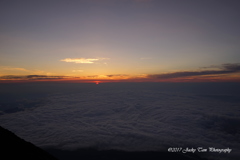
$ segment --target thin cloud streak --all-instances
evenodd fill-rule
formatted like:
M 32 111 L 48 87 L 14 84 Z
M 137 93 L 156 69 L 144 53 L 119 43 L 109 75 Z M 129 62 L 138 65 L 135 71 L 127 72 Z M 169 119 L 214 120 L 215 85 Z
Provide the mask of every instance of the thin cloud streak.
M 16 68 L 8 67 L 4 67 L 3 70 L 17 71 L 19 71 L 30 72 L 30 71 L 24 68 Z
M 19 67 L 5 66 L 0 66 L 0 72 L 2 72 L 2 74 L 0 74 L 1 76 L 8 75 L 13 75 L 11 74 L 18 75 L 22 75 L 24 73 L 28 75 L 48 75 L 52 74 L 52 73 L 41 70 L 35 69 L 27 69 Z M 6 73 L 8 74 L 3 74 Z
M 224 64 L 221 66 L 220 66 L 218 70 L 212 70 L 194 71 L 185 71 L 169 73 L 160 74 L 156 74 L 148 75 L 147 78 L 162 79 L 170 79 L 177 78 L 188 77 L 197 76 L 214 75 L 228 74 L 235 73 L 239 73 L 240 71 L 240 64 L 238 63 L 234 64 Z
M 100 59 L 92 59 L 78 58 L 73 59 L 69 58 L 65 58 L 67 59 L 60 60 L 66 62 L 81 63 L 94 63 L 94 61 L 98 61 Z
M 94 58 L 96 59 L 90 58 L 68 58 L 60 60 L 60 61 L 66 62 L 81 63 L 90 64 L 95 63 L 95 61 L 103 60 L 104 59 L 108 59 L 106 58 Z
M 105 75 L 110 78 L 119 77 L 129 77 L 129 75 L 125 74 L 114 74 L 110 75 Z
M 1 76 L 0 79 L 5 80 L 47 80 L 56 79 L 60 79 L 71 78 L 68 76 L 55 76 L 39 75 L 28 75 L 22 76 L 8 75 L 4 75 L 6 76 Z
M 72 70 L 72 72 L 83 72 L 83 70 Z

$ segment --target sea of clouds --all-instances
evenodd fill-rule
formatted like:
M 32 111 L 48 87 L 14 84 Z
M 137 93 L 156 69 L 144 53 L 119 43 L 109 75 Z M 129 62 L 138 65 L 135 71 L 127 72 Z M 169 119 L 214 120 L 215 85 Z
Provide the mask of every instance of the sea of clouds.
M 101 149 L 116 149 L 138 151 L 154 150 L 167 151 L 169 147 L 195 148 L 200 147 L 206 148 L 213 147 L 221 149 L 231 148 L 231 153 L 199 153 L 201 156 L 216 159 L 236 159 L 240 157 L 240 94 L 236 91 L 240 88 L 236 88 L 229 89 L 232 85 L 223 86 L 219 84 L 217 85 L 207 85 L 197 86 L 197 84 L 146 84 L 142 83 L 132 84 L 119 84 L 102 84 L 96 85 L 72 84 L 68 87 L 64 84 L 59 84 L 53 88 L 46 86 L 44 92 L 41 86 L 37 86 L 29 91 L 21 91 L 26 95 L 21 102 L 21 109 L 10 112 L 6 112 L 2 109 L 0 117 L 0 125 L 10 130 L 22 138 L 42 148 L 54 148 L 68 150 L 74 150 L 79 148 L 90 147 Z M 13 92 L 15 89 L 9 89 L 8 92 Z M 40 96 L 37 90 L 42 93 Z M 29 107 L 30 103 L 34 107 Z

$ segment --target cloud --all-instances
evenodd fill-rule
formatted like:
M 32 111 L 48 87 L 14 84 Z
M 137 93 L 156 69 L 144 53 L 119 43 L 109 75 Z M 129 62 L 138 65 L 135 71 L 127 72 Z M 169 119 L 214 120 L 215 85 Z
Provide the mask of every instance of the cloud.
M 115 78 L 125 78 L 130 76 L 126 74 L 113 74 L 111 75 L 106 75 L 106 77 Z
M 56 76 L 40 75 L 28 75 L 20 76 L 10 75 L 6 75 L 4 76 L 0 76 L 0 79 L 3 80 L 45 80 L 56 79 L 60 79 L 71 78 L 68 76 Z
M 72 72 L 83 72 L 83 70 L 72 70 Z
M 19 71 L 30 72 L 30 71 L 24 68 L 18 68 L 8 67 L 4 67 L 1 69 L 14 71 Z
M 219 66 L 201 67 L 201 70 L 193 71 L 183 71 L 167 73 L 155 74 L 144 74 L 136 76 L 124 74 L 119 74 L 97 75 L 92 75 L 79 77 L 63 76 L 52 76 L 48 73 L 44 75 L 40 70 L 36 73 L 31 74 L 27 75 L 18 75 L 14 74 L 10 75 L 6 75 L 0 76 L 0 79 L 2 82 L 6 80 L 49 80 L 60 79 L 69 81 L 82 82 L 89 82 L 94 80 L 107 81 L 131 82 L 161 82 L 166 81 L 164 82 L 179 81 L 190 81 L 194 82 L 201 81 L 201 82 L 206 81 L 229 81 L 236 82 L 240 81 L 240 66 L 239 62 L 234 64 L 224 64 Z M 83 72 L 83 70 L 72 70 L 72 72 Z
M 222 70 L 226 70 L 232 72 L 240 72 L 240 63 L 236 63 L 234 64 L 223 64 L 222 68 L 224 69 Z
M 46 103 L 42 103 L 37 107 L 14 113 L 1 115 L 0 118 L 0 125 L 12 131 L 21 137 L 41 147 L 51 147 L 61 149 L 73 150 L 84 147 L 96 147 L 100 149 L 144 150 L 162 150 L 166 151 L 169 146 L 188 147 L 204 147 L 229 148 L 233 149 L 233 153 L 227 154 L 211 154 L 213 158 L 218 160 L 223 158 L 230 159 L 238 151 L 240 147 L 239 139 L 240 134 L 239 125 L 240 121 L 239 114 L 239 102 L 234 102 L 222 101 L 232 94 L 224 92 L 230 87 L 219 84 L 215 84 L 208 86 L 194 86 L 202 89 L 204 96 L 187 92 L 186 88 L 191 88 L 192 84 L 177 87 L 177 93 L 172 84 L 168 86 L 159 83 L 149 84 L 110 84 L 97 85 L 75 84 L 67 85 L 47 86 L 50 92 L 53 88 L 57 88 L 56 93 L 52 93 L 46 97 Z M 25 89 L 37 90 L 39 86 L 33 87 Z M 217 95 L 223 96 L 217 99 L 213 98 Z M 66 91 L 60 94 L 59 90 Z M 206 96 L 211 93 L 214 96 Z M 183 91 L 178 89 L 183 87 Z
M 27 69 L 18 67 L 4 66 L 0 66 L 0 71 L 1 69 L 3 73 L 11 74 L 18 75 L 15 73 L 22 74 L 24 73 L 22 72 L 27 72 L 28 74 L 37 75 L 41 75 L 45 74 L 48 75 L 53 73 L 43 71 L 41 70 L 34 69 L 32 70 Z M 3 75 L 5 74 L 1 74 Z
M 65 58 L 67 59 L 63 59 L 60 61 L 68 62 L 79 63 L 83 63 L 90 64 L 95 63 L 95 61 L 103 60 L 104 59 L 108 59 L 106 58 L 98 58 L 94 59 L 88 58 Z
M 178 78 L 187 77 L 197 76 L 212 75 L 219 75 L 224 74 L 239 73 L 240 71 L 240 64 L 238 63 L 234 64 L 223 64 L 222 66 L 218 66 L 219 69 L 215 70 L 211 70 L 195 71 L 184 71 L 169 73 L 160 74 L 156 74 L 148 75 L 148 78 L 166 79 Z

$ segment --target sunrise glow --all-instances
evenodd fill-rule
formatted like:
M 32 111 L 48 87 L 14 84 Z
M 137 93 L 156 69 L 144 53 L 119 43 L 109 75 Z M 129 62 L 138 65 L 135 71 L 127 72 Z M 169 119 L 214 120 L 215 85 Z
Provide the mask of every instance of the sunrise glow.
M 39 1 L 26 4 L 18 2 L 14 5 L 9 2 L 3 2 L 1 9 L 2 13 L 0 17 L 2 19 L 0 31 L 1 35 L 0 54 L 0 83 L 31 82 L 47 81 L 54 82 L 95 83 L 96 81 L 111 82 L 218 82 L 228 81 L 239 82 L 240 78 L 239 29 L 240 25 L 235 2 L 229 3 L 229 7 L 222 2 L 217 5 L 205 4 L 205 2 L 187 2 L 173 1 L 175 3 L 153 0 L 102 1 L 92 0 L 94 1 L 81 0 L 73 2 L 66 6 L 67 1 L 60 3 L 51 2 L 47 5 Z

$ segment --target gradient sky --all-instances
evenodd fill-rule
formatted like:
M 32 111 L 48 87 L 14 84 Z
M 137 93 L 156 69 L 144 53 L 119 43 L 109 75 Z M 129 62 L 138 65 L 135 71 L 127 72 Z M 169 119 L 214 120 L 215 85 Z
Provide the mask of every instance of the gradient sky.
M 19 80 L 99 80 L 160 81 L 240 81 L 240 13 L 240 0 L 234 0 L 33 0 L 0 0 L 0 81 Z

